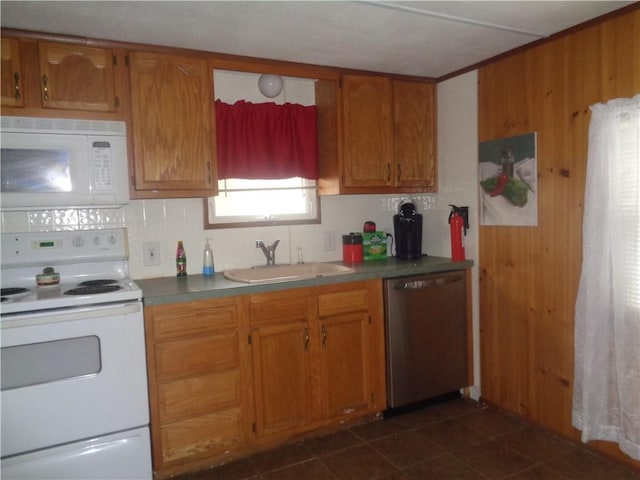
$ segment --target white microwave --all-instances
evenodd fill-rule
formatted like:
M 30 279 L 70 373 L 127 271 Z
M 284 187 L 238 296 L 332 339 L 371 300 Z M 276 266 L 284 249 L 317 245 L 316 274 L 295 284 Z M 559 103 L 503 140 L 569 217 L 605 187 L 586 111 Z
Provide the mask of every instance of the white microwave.
M 52 209 L 60 207 L 115 207 L 129 203 L 126 127 L 125 122 L 26 117 L 1 116 L 0 197 L 0 210 L 38 209 Z

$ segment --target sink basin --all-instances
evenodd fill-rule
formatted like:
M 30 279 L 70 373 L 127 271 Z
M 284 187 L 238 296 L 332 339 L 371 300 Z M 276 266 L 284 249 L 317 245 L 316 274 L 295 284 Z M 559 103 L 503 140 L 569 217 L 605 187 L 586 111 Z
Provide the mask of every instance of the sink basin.
M 240 269 L 225 270 L 224 275 L 227 279 L 240 282 L 249 283 L 265 283 L 296 280 L 353 273 L 356 271 L 348 266 L 329 263 L 304 263 L 302 264 L 291 264 L 255 267 Z

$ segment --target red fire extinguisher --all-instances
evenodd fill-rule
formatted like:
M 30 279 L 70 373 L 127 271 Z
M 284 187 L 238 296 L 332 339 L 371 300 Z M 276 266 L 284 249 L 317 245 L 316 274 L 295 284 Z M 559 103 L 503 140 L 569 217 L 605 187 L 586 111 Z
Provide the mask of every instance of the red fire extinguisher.
M 458 207 L 454 205 L 448 205 L 452 208 L 448 220 L 450 227 L 452 260 L 455 262 L 465 260 L 465 252 L 463 239 L 469 227 L 468 220 L 468 207 Z

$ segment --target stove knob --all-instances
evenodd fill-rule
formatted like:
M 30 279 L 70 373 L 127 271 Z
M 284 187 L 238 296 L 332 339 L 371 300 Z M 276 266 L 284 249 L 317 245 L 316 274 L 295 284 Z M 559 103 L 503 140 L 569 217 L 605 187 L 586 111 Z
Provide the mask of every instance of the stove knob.
M 101 242 L 101 241 L 100 237 L 96 235 L 93 240 L 93 244 L 96 246 L 99 246 Z
M 115 235 L 111 235 L 110 237 L 109 235 L 108 241 L 111 245 L 115 245 L 117 243 L 117 239 Z

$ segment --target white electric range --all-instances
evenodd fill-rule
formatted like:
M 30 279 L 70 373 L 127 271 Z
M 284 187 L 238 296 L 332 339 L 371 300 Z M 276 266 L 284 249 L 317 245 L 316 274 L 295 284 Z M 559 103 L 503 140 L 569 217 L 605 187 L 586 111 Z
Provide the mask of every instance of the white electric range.
M 1 261 L 0 345 L 1 349 L 1 472 L 3 478 L 22 479 L 152 479 L 143 312 L 140 288 L 128 278 L 128 250 L 126 229 L 96 230 L 2 234 Z

